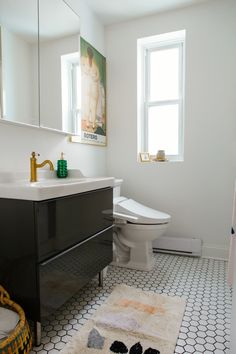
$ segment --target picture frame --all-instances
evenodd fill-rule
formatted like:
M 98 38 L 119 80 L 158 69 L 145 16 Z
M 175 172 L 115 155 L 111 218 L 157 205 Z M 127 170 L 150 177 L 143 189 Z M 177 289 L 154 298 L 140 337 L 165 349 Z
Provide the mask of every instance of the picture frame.
M 143 152 L 141 153 L 140 154 L 140 161 L 143 162 L 150 162 L 151 161 L 150 158 L 150 154 L 147 152 Z
M 81 74 L 81 142 L 94 145 L 103 146 L 107 146 L 107 134 L 106 111 L 106 58 L 96 49 L 84 39 L 80 36 L 80 48 L 81 58 L 80 58 Z

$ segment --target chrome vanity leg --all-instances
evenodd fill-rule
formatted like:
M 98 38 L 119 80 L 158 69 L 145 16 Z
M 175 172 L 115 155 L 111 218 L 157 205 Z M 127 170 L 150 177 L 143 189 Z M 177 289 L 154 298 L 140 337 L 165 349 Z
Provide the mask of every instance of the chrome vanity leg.
M 99 287 L 103 287 L 103 270 L 99 272 Z
M 34 323 L 35 337 L 34 335 L 35 342 L 35 346 L 40 346 L 41 342 L 41 323 L 37 321 L 35 321 Z

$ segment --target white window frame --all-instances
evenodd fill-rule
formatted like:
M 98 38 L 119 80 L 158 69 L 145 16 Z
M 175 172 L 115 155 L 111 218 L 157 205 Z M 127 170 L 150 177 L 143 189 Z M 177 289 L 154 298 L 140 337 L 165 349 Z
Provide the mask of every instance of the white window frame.
M 138 82 L 138 152 L 148 152 L 148 112 L 150 107 L 177 104 L 179 105 L 179 116 L 178 155 L 166 155 L 168 161 L 183 161 L 184 157 L 184 116 L 185 82 L 185 30 L 151 37 L 143 38 L 138 40 L 138 76 L 137 74 Z M 151 52 L 171 48 L 179 48 L 179 98 L 175 100 L 170 100 L 150 101 L 150 94 L 149 90 L 150 86 L 150 56 Z M 156 156 L 151 156 L 152 160 Z
M 62 125 L 64 131 L 73 132 L 73 134 L 80 134 L 80 116 L 81 112 L 80 107 L 76 107 L 80 104 L 80 92 L 78 92 L 78 84 L 77 82 L 80 78 L 77 77 L 76 68 L 80 66 L 78 52 L 66 54 L 61 56 L 61 87 L 62 109 Z
M 77 77 L 78 73 L 77 71 L 79 67 L 79 63 L 78 62 L 76 63 L 72 63 L 71 66 L 71 105 L 72 125 L 72 131 L 74 132 L 78 132 L 80 128 L 80 119 L 81 109 L 77 106 L 79 106 L 79 100 L 78 83 L 79 78 Z

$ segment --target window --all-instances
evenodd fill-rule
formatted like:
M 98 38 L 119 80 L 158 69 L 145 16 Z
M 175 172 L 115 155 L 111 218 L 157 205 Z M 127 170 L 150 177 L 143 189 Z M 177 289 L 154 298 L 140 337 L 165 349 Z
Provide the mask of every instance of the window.
M 72 126 L 72 131 L 78 133 L 80 130 L 80 118 L 81 108 L 80 110 L 81 104 L 81 98 L 80 93 L 79 86 L 81 82 L 80 69 L 79 64 L 78 62 L 71 64 L 71 82 L 72 86 L 71 97 L 71 108 L 72 122 L 73 128 Z
M 80 99 L 81 99 L 79 86 L 81 81 L 80 74 L 79 62 L 79 58 L 78 51 L 74 53 L 66 54 L 61 56 L 61 86 L 62 108 L 62 119 L 63 131 L 73 132 L 78 134 L 80 130 L 80 110 L 81 104 Z
M 138 152 L 149 152 L 151 156 L 155 156 L 158 150 L 165 150 L 166 158 L 171 161 L 178 160 L 183 160 L 183 133 L 184 111 L 184 54 L 185 30 L 166 34 L 138 39 Z

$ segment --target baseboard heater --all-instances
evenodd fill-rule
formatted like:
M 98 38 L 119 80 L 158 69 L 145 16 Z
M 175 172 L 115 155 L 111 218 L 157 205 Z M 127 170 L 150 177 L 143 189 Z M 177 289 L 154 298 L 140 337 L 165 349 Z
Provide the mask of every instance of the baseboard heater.
M 163 236 L 153 242 L 153 251 L 156 252 L 167 253 L 183 255 L 195 256 L 199 256 L 200 257 L 202 253 L 202 242 L 200 239 L 192 238 L 185 238 L 171 237 Z

